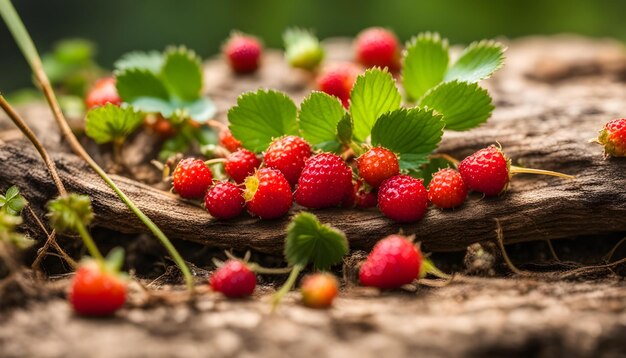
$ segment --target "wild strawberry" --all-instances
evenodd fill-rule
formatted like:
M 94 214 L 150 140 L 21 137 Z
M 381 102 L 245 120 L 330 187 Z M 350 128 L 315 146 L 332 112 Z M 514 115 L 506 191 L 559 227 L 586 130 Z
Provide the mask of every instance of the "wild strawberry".
M 342 208 L 352 208 L 354 207 L 363 209 L 368 208 L 375 207 L 377 204 L 377 196 L 373 191 L 369 191 L 363 188 L 363 183 L 359 180 L 354 182 L 352 190 L 348 190 L 342 202 Z
M 311 31 L 297 28 L 291 28 L 286 30 L 283 36 L 285 47 L 285 56 L 288 62 L 292 67 L 313 70 L 320 64 L 324 57 L 325 53 L 319 41 Z
M 297 136 L 286 136 L 275 140 L 271 143 L 264 156 L 265 166 L 271 168 L 281 171 L 292 186 L 296 184 L 304 167 L 306 161 L 311 155 L 311 147 L 305 140 Z
M 254 153 L 244 148 L 240 148 L 228 156 L 224 165 L 224 168 L 227 174 L 237 183 L 243 183 L 246 177 L 254 173 L 254 172 L 261 164 L 261 162 Z
M 69 296 L 69 300 L 74 310 L 79 314 L 89 316 L 106 316 L 111 315 L 124 305 L 126 298 L 126 284 L 122 278 L 118 277 L 116 273 L 109 272 L 92 259 L 81 263 L 75 275 L 70 288 Z
M 340 205 L 348 190 L 352 190 L 352 172 L 343 160 L 337 155 L 330 153 L 320 153 L 308 159 L 298 181 L 298 186 L 295 193 L 296 202 L 301 205 L 308 208 L 322 208 L 336 206 Z
M 250 270 L 245 263 L 239 260 L 228 260 L 211 275 L 210 280 L 210 285 L 213 290 L 221 293 L 227 297 L 232 298 L 238 298 L 250 296 L 256 287 L 256 276 L 253 271 Z
M 256 71 L 259 66 L 260 59 L 262 51 L 262 46 L 258 39 L 251 36 L 240 33 L 233 33 L 224 46 L 223 51 L 226 56 L 233 71 L 239 73 L 250 73 Z
M 176 134 L 176 130 L 170 121 L 160 115 L 150 115 L 145 118 L 145 123 L 146 127 L 152 130 L 156 134 L 160 137 L 164 139 L 170 138 Z
M 467 197 L 468 190 L 460 173 L 454 169 L 446 168 L 447 169 L 442 169 L 433 175 L 428 187 L 428 199 L 437 207 L 444 209 L 454 208 L 462 205 Z
M 379 208 L 384 215 L 393 220 L 399 222 L 412 222 L 417 221 L 423 217 L 427 210 L 428 204 L 427 192 L 421 179 L 417 179 L 406 175 L 396 175 L 384 181 L 381 185 L 378 191 L 378 204 Z
M 399 68 L 400 52 L 400 47 L 399 42 L 395 34 L 389 30 L 377 27 L 373 27 L 364 30 L 358 35 L 355 42 L 356 54 L 358 62 L 367 67 L 379 66 L 380 67 L 387 67 L 391 70 L 395 70 Z
M 231 130 L 225 130 L 221 132 L 220 133 L 220 141 L 221 145 L 229 151 L 234 152 L 238 149 L 242 147 L 241 142 L 234 137 L 230 131 Z
M 232 183 L 223 181 L 217 183 L 208 190 L 205 199 L 205 207 L 212 216 L 219 219 L 230 219 L 240 215 L 245 205 L 245 201 L 242 195 L 243 193 L 241 188 Z
M 180 161 L 176 167 L 173 174 L 173 185 L 175 190 L 181 197 L 191 199 L 199 198 L 203 197 L 212 182 L 212 175 L 211 171 L 205 163 L 201 159 L 187 158 Z
M 600 134 L 596 141 L 604 146 L 605 156 L 626 157 L 626 118 L 622 118 L 609 121 L 600 132 Z
M 498 147 L 492 145 L 482 149 L 467 157 L 459 164 L 458 169 L 464 181 L 469 189 L 482 193 L 486 196 L 494 196 L 499 194 L 507 188 L 512 175 L 519 173 L 541 174 L 562 177 L 562 178 L 573 179 L 573 177 L 565 174 L 550 171 L 517 167 L 511 165 L 509 161 Z
M 349 63 L 342 63 L 329 66 L 322 71 L 317 80 L 318 89 L 330 95 L 335 96 L 341 100 L 344 107 L 348 109 L 349 105 L 350 94 L 356 80 L 361 71 L 356 65 Z
M 123 102 L 118 94 L 115 83 L 116 83 L 115 78 L 107 77 L 108 78 L 103 78 L 97 81 L 94 85 L 88 92 L 85 100 L 87 108 L 90 109 L 110 103 L 118 106 Z
M 361 267 L 359 274 L 359 279 L 362 285 L 376 287 L 382 289 L 387 289 L 398 288 L 413 281 L 419 277 L 422 261 L 422 256 L 420 251 L 410 240 L 403 236 L 399 235 L 390 235 L 377 243 L 374 247 Z
M 280 217 L 286 214 L 289 210 L 292 204 L 293 198 L 290 185 L 281 172 L 277 170 L 269 168 L 263 168 L 258 170 L 255 174 L 245 179 L 245 186 L 244 197 L 247 203 L 247 207 L 250 214 L 258 216 L 263 219 L 272 219 Z
M 375 147 L 370 149 L 362 155 L 356 159 L 359 176 L 372 187 L 377 188 L 386 179 L 398 174 L 400 172 L 398 159 L 396 155 L 388 149 L 381 147 Z
M 303 278 L 300 289 L 302 296 L 302 301 L 304 305 L 313 308 L 327 308 L 331 306 L 338 293 L 338 282 L 334 275 L 327 273 L 314 273 Z

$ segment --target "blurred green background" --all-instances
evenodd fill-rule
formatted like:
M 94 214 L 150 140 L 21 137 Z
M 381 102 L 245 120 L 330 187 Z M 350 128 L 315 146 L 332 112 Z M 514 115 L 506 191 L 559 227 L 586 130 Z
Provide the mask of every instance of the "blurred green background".
M 268 46 L 277 47 L 281 45 L 281 33 L 286 27 L 295 25 L 314 29 L 321 38 L 333 36 L 353 36 L 365 27 L 376 25 L 388 27 L 396 31 L 402 40 L 406 40 L 412 35 L 425 30 L 437 31 L 455 43 L 466 43 L 477 39 L 503 36 L 516 37 L 530 34 L 577 33 L 593 36 L 607 36 L 626 40 L 626 0 L 529 0 L 525 1 L 503 0 L 499 1 L 477 0 L 472 1 L 452 0 L 427 1 L 423 0 L 230 0 L 215 1 L 187 0 L 119 0 L 97 1 L 75 0 L 52 1 L 48 0 L 14 0 L 14 4 L 24 20 L 41 52 L 49 51 L 56 41 L 70 37 L 82 37 L 94 42 L 98 45 L 97 62 L 108 69 L 120 55 L 132 50 L 161 50 L 170 44 L 184 44 L 194 49 L 204 58 L 217 53 L 222 42 L 234 28 L 260 36 Z M 31 84 L 29 71 L 5 26 L 0 24 L 0 91 L 7 93 Z

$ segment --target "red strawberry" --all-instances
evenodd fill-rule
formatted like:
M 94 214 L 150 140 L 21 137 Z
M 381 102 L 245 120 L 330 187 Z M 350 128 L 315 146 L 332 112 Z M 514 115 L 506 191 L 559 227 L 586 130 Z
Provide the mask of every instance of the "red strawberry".
M 348 190 L 352 190 L 352 172 L 343 160 L 337 155 L 330 153 L 322 153 L 312 157 L 307 161 L 298 181 L 298 186 L 295 193 L 296 202 L 301 205 L 308 208 L 322 208 L 336 206 L 341 204 Z
M 464 181 L 469 189 L 482 193 L 486 196 L 494 196 L 499 194 L 507 188 L 512 175 L 519 173 L 539 174 L 555 176 L 570 179 L 574 177 L 567 175 L 551 171 L 525 168 L 511 166 L 509 161 L 498 147 L 492 145 L 482 149 L 467 157 L 459 164 L 458 169 Z
M 626 157 L 626 118 L 622 118 L 609 121 L 601 131 L 599 137 L 597 138 L 597 142 L 603 145 L 605 150 L 605 156 Z
M 160 115 L 154 116 L 148 116 L 145 121 L 145 125 L 157 134 L 160 138 L 166 139 L 172 137 L 176 134 L 176 129 L 169 120 Z
M 230 219 L 236 217 L 241 214 L 245 205 L 245 201 L 242 195 L 242 189 L 233 183 L 223 181 L 217 183 L 208 190 L 205 199 L 205 207 L 212 216 L 219 219 Z
M 319 90 L 333 96 L 335 96 L 341 100 L 344 107 L 348 109 L 349 105 L 350 94 L 356 80 L 361 71 L 356 65 L 349 63 L 342 63 L 329 66 L 323 70 L 317 79 L 317 84 Z
M 348 190 L 342 202 L 342 208 L 351 208 L 355 207 L 364 209 L 374 207 L 377 205 L 377 197 L 374 192 L 365 190 L 361 181 L 354 181 L 352 190 Z
M 396 175 L 384 181 L 381 185 L 378 191 L 378 204 L 379 208 L 384 215 L 393 220 L 399 222 L 412 222 L 417 221 L 423 217 L 427 210 L 428 204 L 427 192 L 421 179 L 417 179 L 406 175 Z
M 260 59 L 263 48 L 259 40 L 251 36 L 239 33 L 233 33 L 224 46 L 223 51 L 226 56 L 233 71 L 239 73 L 250 73 L 256 71 L 259 66 Z
M 428 188 L 428 200 L 436 206 L 443 209 L 455 208 L 463 204 L 468 194 L 468 190 L 460 173 L 453 169 L 448 168 L 440 170 L 434 174 Z
M 420 251 L 410 240 L 403 236 L 399 235 L 390 235 L 377 243 L 374 247 L 361 267 L 359 274 L 359 279 L 362 285 L 386 289 L 398 288 L 404 285 L 412 282 L 419 277 L 422 261 L 422 256 Z
M 400 172 L 398 159 L 396 155 L 388 149 L 381 147 L 374 147 L 356 159 L 359 176 L 372 187 L 377 188 L 386 179 L 398 174 Z
M 258 216 L 263 219 L 272 219 L 280 217 L 286 214 L 289 210 L 292 204 L 293 198 L 289 183 L 281 172 L 277 170 L 269 168 L 263 168 L 258 170 L 255 174 L 246 178 L 245 183 L 246 189 L 244 193 L 244 197 L 247 202 L 247 207 L 250 214 Z
M 338 293 L 338 282 L 334 275 L 327 273 L 315 273 L 307 276 L 303 278 L 300 289 L 302 296 L 302 301 L 304 305 L 313 308 L 327 308 L 331 306 Z
M 221 145 L 229 151 L 234 152 L 238 149 L 242 147 L 241 142 L 234 137 L 230 131 L 231 130 L 225 130 L 220 133 L 220 141 Z
M 254 173 L 254 172 L 261 164 L 261 162 L 254 153 L 244 148 L 240 148 L 228 156 L 224 165 L 224 168 L 227 174 L 237 183 L 243 183 L 246 177 Z
M 106 316 L 111 315 L 124 305 L 126 298 L 126 283 L 114 273 L 108 272 L 98 265 L 97 261 L 89 260 L 80 265 L 72 282 L 69 294 L 69 300 L 75 311 L 79 314 L 89 316 Z
M 94 85 L 88 92 L 85 100 L 87 109 L 91 109 L 95 107 L 102 106 L 108 103 L 110 103 L 118 106 L 123 102 L 118 94 L 115 83 L 116 83 L 115 78 L 107 77 L 108 78 L 103 78 L 97 81 Z
M 203 197 L 212 182 L 212 175 L 211 171 L 205 163 L 201 159 L 187 158 L 180 161 L 176 167 L 173 174 L 173 185 L 175 190 L 181 197 L 191 199 L 199 198 Z
M 311 155 L 311 146 L 303 139 L 296 136 L 286 136 L 276 140 L 271 143 L 264 156 L 264 160 L 266 167 L 272 168 L 281 171 L 290 184 L 294 185 L 297 183 L 306 161 Z
M 250 296 L 256 287 L 256 276 L 253 271 L 250 270 L 244 262 L 237 260 L 229 260 L 224 263 L 224 265 L 217 269 L 210 278 L 210 285 L 213 290 L 221 293 L 230 298 L 238 298 Z
M 389 30 L 383 28 L 375 27 L 366 29 L 357 36 L 355 45 L 356 51 L 356 55 L 358 62 L 367 67 L 379 66 L 383 68 L 387 67 L 391 70 L 396 70 L 399 68 L 400 54 L 400 47 L 399 42 L 395 34 Z

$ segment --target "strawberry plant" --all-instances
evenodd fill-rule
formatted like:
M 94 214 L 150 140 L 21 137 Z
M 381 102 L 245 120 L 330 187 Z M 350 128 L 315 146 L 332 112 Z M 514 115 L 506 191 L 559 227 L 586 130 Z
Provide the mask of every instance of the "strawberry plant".
M 21 211 L 27 205 L 26 201 L 20 193 L 18 188 L 13 186 L 8 189 L 4 195 L 0 194 L 0 243 L 6 243 L 18 248 L 23 249 L 31 246 L 35 241 L 25 235 L 15 232 L 15 230 L 22 222 Z
M 136 130 L 143 122 L 143 115 L 137 112 L 131 107 L 126 107 L 122 108 L 112 103 L 108 103 L 103 106 L 92 109 L 87 113 L 85 121 L 85 133 L 98 144 L 113 143 L 114 160 L 119 164 L 123 164 L 122 148 L 126 138 Z

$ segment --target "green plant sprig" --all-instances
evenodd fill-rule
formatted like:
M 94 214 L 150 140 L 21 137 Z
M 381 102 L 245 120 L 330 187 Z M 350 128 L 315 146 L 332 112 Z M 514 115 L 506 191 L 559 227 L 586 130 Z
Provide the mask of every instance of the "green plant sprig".
M 180 269 L 184 277 L 189 291 L 194 292 L 194 284 L 191 272 L 178 252 L 167 237 L 154 222 L 139 209 L 130 198 L 126 196 L 106 173 L 89 155 L 82 146 L 72 131 L 60 108 L 54 92 L 42 65 L 41 60 L 30 36 L 10 0 L 0 0 L 0 13 L 34 73 L 35 77 L 39 83 L 63 135 L 69 143 L 75 153 L 85 160 L 88 164 L 109 186 L 128 207 L 160 241 L 172 257 Z

